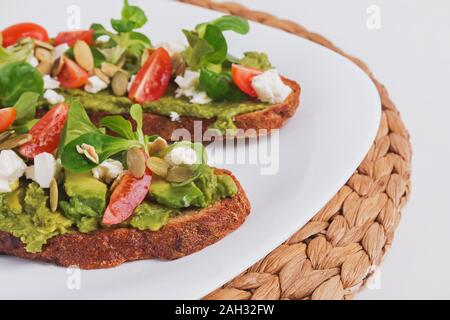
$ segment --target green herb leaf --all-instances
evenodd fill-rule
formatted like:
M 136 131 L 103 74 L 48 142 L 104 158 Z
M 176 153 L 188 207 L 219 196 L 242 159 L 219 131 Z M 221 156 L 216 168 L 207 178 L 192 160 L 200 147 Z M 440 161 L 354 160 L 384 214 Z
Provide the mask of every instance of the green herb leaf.
M 36 109 L 37 105 L 40 95 L 34 92 L 26 92 L 21 95 L 19 99 L 14 106 L 17 112 L 16 119 L 14 123 L 16 125 L 22 124 L 26 122 L 35 118 L 36 114 Z
M 111 32 L 107 31 L 102 24 L 95 23 L 90 26 L 90 27 L 94 32 L 94 38 L 95 40 L 101 36 L 108 35 L 106 36 L 110 36 L 112 35 Z
M 202 62 L 202 59 L 209 54 L 214 52 L 214 49 L 205 39 L 201 38 L 194 32 L 186 30 L 183 30 L 183 34 L 184 33 L 190 46 L 186 50 L 184 53 L 184 57 L 188 65 L 194 70 L 199 68 Z
M 118 134 L 122 137 L 128 139 L 132 140 L 136 139 L 131 123 L 123 117 L 118 115 L 114 115 L 116 116 L 107 116 L 101 119 L 100 124 L 101 126 L 105 127 Z
M 209 63 L 217 64 L 223 62 L 227 58 L 227 54 L 228 48 L 226 40 L 223 35 L 222 31 L 217 27 L 213 25 L 207 25 L 205 33 L 204 38 L 209 44 L 213 49 L 215 51 L 206 55 L 205 60 Z
M 200 77 L 199 84 L 201 89 L 206 92 L 209 97 L 216 101 L 228 101 L 235 102 L 247 100 L 248 96 L 243 92 L 237 88 L 237 87 L 233 82 L 229 73 L 217 73 L 206 68 L 202 68 L 200 72 Z
M 136 133 L 138 140 L 144 148 L 147 153 L 148 153 L 148 147 L 146 143 L 144 134 L 142 129 L 143 127 L 143 112 L 142 107 L 138 104 L 133 104 L 130 109 L 130 115 L 136 123 L 137 127 L 136 128 Z
M 61 157 L 63 168 L 76 172 L 87 172 L 98 165 L 89 160 L 83 155 L 78 153 L 76 149 L 76 145 L 88 144 L 94 147 L 99 157 L 99 162 L 102 162 L 114 155 L 127 150 L 134 146 L 139 146 L 138 142 L 134 140 L 128 140 L 116 137 L 105 135 L 98 131 L 84 134 L 73 140 L 65 146 Z
M 33 126 L 40 120 L 38 119 L 33 119 L 19 124 L 15 124 L 10 128 L 13 130 L 17 133 L 20 134 L 24 133 L 28 133 Z
M 200 72 L 200 77 L 199 81 L 200 85 L 200 89 L 206 92 L 208 96 L 214 100 L 224 100 L 226 97 L 230 87 L 230 78 L 228 75 L 216 73 L 205 68 L 202 68 Z
M 96 68 L 101 68 L 101 64 L 106 61 L 106 58 L 100 50 L 95 46 L 90 46 L 90 48 L 94 58 L 94 64 Z
M 29 39 L 24 39 L 17 44 L 12 47 L 7 49 L 0 45 L 0 67 L 8 63 L 15 62 L 26 61 L 29 56 L 33 53 L 34 45 L 33 40 Z
M 203 23 L 196 26 L 196 30 L 199 34 L 203 34 L 206 30 L 206 27 L 208 24 L 217 26 L 221 31 L 226 31 L 230 30 L 240 34 L 244 35 L 248 33 L 250 28 L 249 27 L 248 21 L 240 17 L 234 16 L 226 15 L 207 23 Z
M 69 100 L 68 103 L 70 107 L 68 113 L 68 117 L 66 123 L 62 132 L 58 147 L 58 155 L 61 155 L 64 150 L 64 146 L 65 146 L 75 139 L 84 134 L 92 132 L 99 132 L 99 130 L 91 121 L 82 104 L 76 100 Z
M 137 29 L 140 28 L 147 23 L 148 20 L 144 11 L 140 8 L 136 6 L 133 6 L 129 5 L 128 0 L 124 0 L 124 6 L 122 10 L 122 20 L 128 21 L 132 23 L 133 23 L 133 29 Z
M 13 106 L 19 99 L 24 92 L 34 92 L 40 95 L 43 92 L 44 86 L 42 75 L 34 68 L 29 64 L 25 62 L 13 62 L 2 66 L 0 69 L 0 105 L 5 106 Z

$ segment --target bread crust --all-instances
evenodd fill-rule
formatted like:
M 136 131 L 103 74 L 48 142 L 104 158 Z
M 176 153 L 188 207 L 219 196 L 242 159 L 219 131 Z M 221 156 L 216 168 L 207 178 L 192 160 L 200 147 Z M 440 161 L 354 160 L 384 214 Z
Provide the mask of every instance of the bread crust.
M 264 129 L 268 134 L 272 130 L 282 128 L 288 119 L 294 115 L 300 103 L 301 86 L 296 82 L 283 77 L 283 82 L 293 90 L 284 102 L 272 105 L 262 110 L 244 114 L 237 115 L 234 122 L 238 128 L 246 131 L 251 129 L 256 131 L 256 135 L 264 135 Z M 186 129 L 190 134 L 193 140 L 200 141 L 210 125 L 214 123 L 216 119 L 204 119 L 193 117 L 181 117 L 180 121 L 172 121 L 169 117 L 146 112 L 148 113 L 144 113 L 143 122 L 144 133 L 148 135 L 156 134 L 167 140 L 177 140 L 172 138 L 172 133 L 178 129 Z M 97 125 L 103 117 L 110 114 L 106 112 L 98 112 L 88 111 L 89 115 L 92 121 Z M 202 133 L 199 137 L 195 137 L 194 132 L 195 122 L 201 123 Z M 254 136 L 255 134 L 247 134 L 244 136 Z M 123 114 L 124 117 L 128 118 L 129 114 Z
M 216 169 L 216 174 L 225 174 L 231 176 L 237 185 L 238 191 L 234 197 L 221 200 L 206 208 L 190 212 L 170 220 L 168 224 L 158 231 L 142 231 L 132 228 L 119 228 L 99 230 L 89 234 L 77 233 L 62 235 L 51 238 L 40 253 L 28 253 L 19 239 L 6 232 L 0 232 L 0 254 L 14 255 L 21 258 L 49 262 L 65 267 L 76 266 L 82 269 L 93 269 L 110 268 L 129 261 L 158 258 L 170 260 L 179 258 L 196 252 L 218 241 L 236 229 L 243 223 L 250 212 L 250 204 L 242 187 L 236 178 L 227 170 Z

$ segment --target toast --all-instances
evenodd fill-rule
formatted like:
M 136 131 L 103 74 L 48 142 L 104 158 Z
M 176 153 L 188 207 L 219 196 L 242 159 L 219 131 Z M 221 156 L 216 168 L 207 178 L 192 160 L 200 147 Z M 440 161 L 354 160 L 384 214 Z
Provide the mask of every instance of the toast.
M 261 134 L 260 130 L 267 130 L 267 132 L 276 129 L 281 129 L 288 119 L 294 115 L 300 103 L 300 98 L 301 88 L 299 84 L 292 80 L 282 77 L 284 83 L 292 89 L 291 93 L 284 102 L 272 105 L 262 110 L 235 116 L 235 121 L 236 127 L 245 131 L 252 129 Z M 194 136 L 194 123 L 201 120 L 202 128 L 202 136 L 207 131 L 209 126 L 215 122 L 215 119 L 204 119 L 193 117 L 181 117 L 180 121 L 173 121 L 168 117 L 151 113 L 145 113 L 143 119 L 144 123 L 143 128 L 145 134 L 150 135 L 156 134 L 169 141 L 172 141 L 172 134 L 175 130 L 183 128 L 188 130 L 193 138 Z M 104 116 L 109 115 L 107 112 L 91 112 L 88 113 L 92 121 L 97 125 Z M 129 114 L 123 114 L 124 117 L 129 118 Z
M 0 232 L 0 254 L 14 255 L 21 258 L 54 263 L 63 267 L 76 266 L 82 269 L 97 269 L 114 267 L 129 261 L 158 258 L 168 260 L 176 259 L 196 252 L 218 241 L 236 229 L 243 223 L 250 212 L 250 204 L 242 187 L 234 176 L 228 170 L 216 169 L 216 174 L 225 174 L 231 176 L 236 184 L 238 191 L 234 197 L 221 200 L 204 209 L 191 211 L 170 220 L 168 224 L 158 231 L 141 231 L 137 229 L 125 228 L 104 229 L 87 234 L 77 232 L 58 236 L 51 238 L 40 253 L 28 253 L 19 239 L 6 232 Z

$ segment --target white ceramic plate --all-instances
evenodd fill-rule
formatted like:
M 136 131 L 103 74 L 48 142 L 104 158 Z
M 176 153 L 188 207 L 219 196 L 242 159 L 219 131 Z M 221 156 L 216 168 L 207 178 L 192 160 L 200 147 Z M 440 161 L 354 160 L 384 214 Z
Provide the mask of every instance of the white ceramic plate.
M 165 299 L 169 298 L 196 299 L 205 295 L 250 266 L 285 240 L 309 220 L 339 189 L 356 169 L 373 142 L 380 119 L 380 99 L 374 86 L 366 75 L 351 62 L 331 51 L 299 37 L 262 25 L 251 23 L 251 33 L 246 36 L 228 35 L 231 51 L 238 55 L 247 50 L 258 50 L 267 52 L 281 73 L 299 82 L 302 87 L 302 101 L 299 111 L 280 132 L 279 172 L 275 175 L 260 175 L 262 165 L 224 165 L 232 170 L 242 183 L 252 204 L 252 213 L 244 225 L 221 241 L 195 254 L 176 261 L 144 261 L 129 263 L 109 270 L 81 271 L 81 290 L 69 290 L 67 286 L 71 271 L 52 265 L 27 261 L 5 256 L 0 256 L 0 298 L 54 298 L 58 299 L 103 298 Z M 109 19 L 120 15 L 121 1 L 62 0 L 58 1 L 1 1 L 0 8 L 0 29 L 17 22 L 32 21 L 44 25 L 53 36 L 59 31 L 67 29 L 67 22 L 74 23 L 67 16 L 80 10 L 82 27 L 87 28 L 91 22 L 100 22 L 109 26 Z M 168 1 L 131 0 L 146 10 L 150 21 L 144 29 L 154 42 L 181 37 L 180 30 L 217 17 L 219 13 Z M 236 150 L 240 154 L 246 150 L 240 145 Z

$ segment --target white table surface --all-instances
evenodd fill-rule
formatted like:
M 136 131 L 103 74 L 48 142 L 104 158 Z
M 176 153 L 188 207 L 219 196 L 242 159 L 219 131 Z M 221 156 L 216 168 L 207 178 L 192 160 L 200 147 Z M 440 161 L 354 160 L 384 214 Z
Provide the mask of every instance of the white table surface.
M 386 85 L 401 114 L 411 134 L 413 147 L 413 187 L 411 199 L 404 211 L 402 221 L 397 231 L 393 246 L 382 265 L 378 283 L 373 289 L 367 289 L 358 295 L 358 299 L 450 299 L 450 187 L 450 2 L 446 0 L 425 1 L 421 0 L 317 0 L 313 1 L 299 0 L 234 0 L 253 9 L 269 12 L 277 16 L 295 21 L 325 36 L 346 51 L 360 58 L 368 64 L 379 80 Z M 370 30 L 367 26 L 367 8 L 372 5 L 380 7 L 381 25 L 380 30 Z

